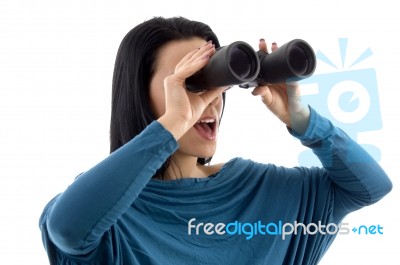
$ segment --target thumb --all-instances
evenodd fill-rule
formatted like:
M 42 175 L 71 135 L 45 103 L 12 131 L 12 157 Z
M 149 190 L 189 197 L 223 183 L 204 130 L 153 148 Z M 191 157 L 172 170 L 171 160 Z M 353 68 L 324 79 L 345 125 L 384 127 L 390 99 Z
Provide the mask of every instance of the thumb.
M 265 85 L 263 86 L 259 86 L 255 88 L 252 92 L 252 95 L 257 96 L 261 96 L 261 98 L 264 104 L 269 105 L 271 104 L 272 100 L 272 94 L 269 86 Z

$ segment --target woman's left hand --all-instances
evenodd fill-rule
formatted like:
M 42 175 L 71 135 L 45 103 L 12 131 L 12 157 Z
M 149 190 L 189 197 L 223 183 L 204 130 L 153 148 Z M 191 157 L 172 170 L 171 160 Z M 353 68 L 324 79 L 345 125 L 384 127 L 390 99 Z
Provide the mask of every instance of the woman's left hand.
M 253 91 L 252 94 L 256 96 L 261 96 L 262 101 L 273 114 L 289 127 L 300 134 L 304 134 L 308 126 L 310 113 L 308 106 L 303 105 L 301 101 L 300 87 L 296 81 L 292 83 L 284 84 L 270 84 L 256 87 Z

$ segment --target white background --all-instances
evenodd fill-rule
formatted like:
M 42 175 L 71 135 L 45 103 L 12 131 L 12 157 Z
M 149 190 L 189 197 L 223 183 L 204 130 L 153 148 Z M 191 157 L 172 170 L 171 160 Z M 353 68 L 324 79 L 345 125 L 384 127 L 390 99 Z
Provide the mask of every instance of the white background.
M 380 225 L 384 227 L 384 235 L 342 235 L 338 237 L 320 264 L 399 264 L 398 246 L 399 202 L 398 175 L 399 161 L 398 118 L 399 108 L 398 87 L 399 69 L 398 28 L 399 20 L 394 1 L 261 1 L 151 1 L 29 1 L 1 0 L 0 5 L 0 206 L 0 264 L 49 264 L 41 242 L 38 220 L 44 206 L 53 196 L 65 189 L 78 173 L 86 170 L 107 155 L 109 146 L 108 137 L 113 64 L 119 44 L 125 34 L 137 24 L 154 16 L 183 16 L 209 24 L 218 36 L 223 46 L 237 40 L 249 42 L 257 50 L 258 39 L 263 36 L 269 44 L 274 40 L 281 44 L 296 38 L 307 40 L 315 49 L 323 51 L 334 62 L 340 66 L 338 38 L 348 38 L 349 60 L 356 57 L 369 47 L 374 55 L 357 65 L 357 69 L 372 68 L 376 70 L 383 125 L 382 130 L 360 134 L 359 140 L 379 147 L 382 153 L 381 163 L 394 183 L 394 190 L 378 203 L 351 214 L 344 221 L 352 225 Z M 236 156 L 288 166 L 296 166 L 298 153 L 305 149 L 287 133 L 286 128 L 265 109 L 258 98 L 253 97 L 248 90 L 234 88 L 229 91 L 215 162 L 225 161 Z M 338 71 L 319 62 L 316 74 Z

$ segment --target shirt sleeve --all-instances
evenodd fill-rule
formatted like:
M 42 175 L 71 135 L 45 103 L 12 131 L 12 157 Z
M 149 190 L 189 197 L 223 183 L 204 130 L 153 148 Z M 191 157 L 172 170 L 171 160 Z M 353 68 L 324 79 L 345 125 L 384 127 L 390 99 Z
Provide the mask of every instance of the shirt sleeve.
M 63 252 L 72 255 L 84 255 L 95 249 L 100 242 L 102 236 L 130 206 L 155 173 L 162 165 L 177 149 L 178 145 L 172 134 L 165 130 L 159 122 L 155 121 L 132 140 L 111 154 L 97 165 L 81 175 L 58 197 L 42 216 L 42 218 L 47 218 L 46 222 L 40 221 L 46 224 L 46 229 L 52 242 Z
M 334 185 L 334 194 L 335 202 L 333 215 L 335 220 L 339 220 L 349 213 L 368 205 L 375 203 L 392 190 L 392 183 L 387 175 L 381 167 L 364 149 L 340 129 L 336 127 L 327 119 L 319 115 L 314 109 L 310 108 L 310 123 L 304 135 L 296 135 L 294 131 L 289 130 L 290 133 L 301 141 L 303 145 L 309 147 L 320 160 L 328 176 Z

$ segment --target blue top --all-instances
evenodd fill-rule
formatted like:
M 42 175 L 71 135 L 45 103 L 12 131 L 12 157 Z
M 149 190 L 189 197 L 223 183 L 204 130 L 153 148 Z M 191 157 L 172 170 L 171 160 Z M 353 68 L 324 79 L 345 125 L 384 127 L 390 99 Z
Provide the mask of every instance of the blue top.
M 287 168 L 269 164 L 262 164 L 240 158 L 233 159 L 226 163 L 219 172 L 206 178 L 187 178 L 171 181 L 161 181 L 152 178 L 156 171 L 177 149 L 178 145 L 173 136 L 156 121 L 150 125 L 139 135 L 95 166 L 81 175 L 62 193 L 57 196 L 46 206 L 40 219 L 43 243 L 52 264 L 203 264 L 317 264 L 335 237 L 335 232 L 344 231 L 337 226 L 346 214 L 376 202 L 391 190 L 392 183 L 380 166 L 356 143 L 343 132 L 311 109 L 310 124 L 305 134 L 301 136 L 293 134 L 306 146 L 311 148 L 321 161 L 323 168 L 309 168 L 301 167 Z

